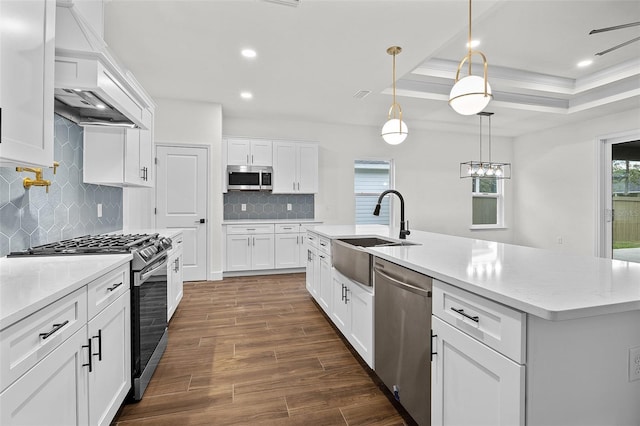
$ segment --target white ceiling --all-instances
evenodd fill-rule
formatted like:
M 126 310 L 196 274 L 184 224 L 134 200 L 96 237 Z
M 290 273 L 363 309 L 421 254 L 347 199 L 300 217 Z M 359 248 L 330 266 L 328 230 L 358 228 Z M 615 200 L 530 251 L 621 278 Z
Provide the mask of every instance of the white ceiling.
M 399 45 L 404 51 L 397 57 L 398 99 L 410 130 L 414 128 L 477 132 L 477 118 L 457 115 L 446 102 L 458 62 L 465 56 L 468 27 L 468 4 L 466 0 L 302 0 L 295 8 L 262 0 L 174 0 L 170 1 L 110 0 L 105 5 L 105 39 L 112 51 L 153 96 L 221 103 L 224 117 L 279 118 L 331 123 L 382 126 L 391 104 L 392 58 L 385 53 L 388 46 Z M 636 0 L 531 1 L 519 0 L 473 0 L 473 38 L 481 40 L 480 50 L 486 55 L 489 65 L 489 78 L 495 97 L 486 110 L 496 113 L 491 124 L 495 135 L 513 136 L 640 107 L 640 41 L 596 58 L 595 53 L 640 36 L 640 26 L 588 36 L 592 29 L 640 21 L 640 2 Z M 248 46 L 257 51 L 257 59 L 245 60 L 239 52 Z M 578 69 L 577 61 L 594 58 L 593 66 Z M 248 101 L 239 98 L 242 90 L 252 91 L 254 98 Z M 362 100 L 352 96 L 362 89 L 372 93 Z M 474 55 L 474 75 L 482 72 Z

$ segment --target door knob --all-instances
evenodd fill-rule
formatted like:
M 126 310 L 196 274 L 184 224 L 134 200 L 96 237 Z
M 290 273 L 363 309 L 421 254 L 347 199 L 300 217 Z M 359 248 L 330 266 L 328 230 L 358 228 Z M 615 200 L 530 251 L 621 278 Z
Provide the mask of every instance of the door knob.
M 206 222 L 205 218 L 202 218 L 196 221 L 194 222 L 197 224 L 204 224 Z

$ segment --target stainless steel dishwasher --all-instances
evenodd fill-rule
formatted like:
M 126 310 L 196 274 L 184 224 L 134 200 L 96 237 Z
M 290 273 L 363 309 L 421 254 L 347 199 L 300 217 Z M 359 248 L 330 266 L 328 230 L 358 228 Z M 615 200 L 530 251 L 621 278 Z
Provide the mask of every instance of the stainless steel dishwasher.
M 375 258 L 374 267 L 375 307 L 375 372 L 400 403 L 419 425 L 430 425 L 431 412 L 431 349 L 432 279 L 426 276 L 382 259 Z

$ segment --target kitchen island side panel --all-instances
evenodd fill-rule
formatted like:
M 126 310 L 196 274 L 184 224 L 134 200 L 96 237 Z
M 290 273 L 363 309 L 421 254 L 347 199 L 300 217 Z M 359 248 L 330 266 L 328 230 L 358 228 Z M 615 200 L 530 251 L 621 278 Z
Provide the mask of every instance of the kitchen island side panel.
M 629 349 L 640 346 L 640 310 L 561 321 L 549 321 L 528 314 L 527 335 L 527 365 L 526 369 L 527 407 L 527 425 L 623 426 L 640 425 L 640 380 L 630 381 Z

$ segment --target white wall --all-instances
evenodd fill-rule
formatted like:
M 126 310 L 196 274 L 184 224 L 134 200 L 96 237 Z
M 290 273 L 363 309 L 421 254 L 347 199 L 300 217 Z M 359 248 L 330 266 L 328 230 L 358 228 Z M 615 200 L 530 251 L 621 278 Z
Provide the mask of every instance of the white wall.
M 222 231 L 221 227 L 223 208 L 220 167 L 221 163 L 222 119 L 222 108 L 220 104 L 203 102 L 166 99 L 154 99 L 157 103 L 155 119 L 155 143 L 201 145 L 209 147 L 210 161 L 210 197 L 207 215 L 208 231 L 209 274 L 208 279 L 222 279 Z
M 597 139 L 603 136 L 638 129 L 640 125 L 640 109 L 634 109 L 629 111 L 578 124 L 574 124 L 530 134 L 516 138 L 514 144 L 513 184 L 516 228 L 513 236 L 515 243 L 529 246 L 566 251 L 577 254 L 594 255 L 596 246 L 597 172 L 600 165 L 596 164 Z M 562 238 L 562 244 L 558 244 L 558 238 Z
M 487 231 L 469 231 L 471 217 L 471 181 L 459 178 L 459 162 L 478 159 L 478 134 L 461 134 L 414 130 L 403 144 L 393 147 L 382 141 L 378 128 L 280 120 L 255 120 L 236 118 L 224 118 L 223 135 L 228 136 L 262 137 L 277 139 L 299 139 L 320 142 L 320 187 L 315 199 L 315 217 L 327 224 L 350 224 L 354 223 L 353 167 L 355 159 L 369 158 L 394 159 L 396 167 L 396 187 L 405 197 L 405 214 L 410 223 L 410 228 L 507 242 L 511 239 L 511 229 Z M 493 160 L 511 161 L 511 139 L 493 137 Z M 506 182 L 507 204 L 507 224 L 511 223 L 511 182 Z

